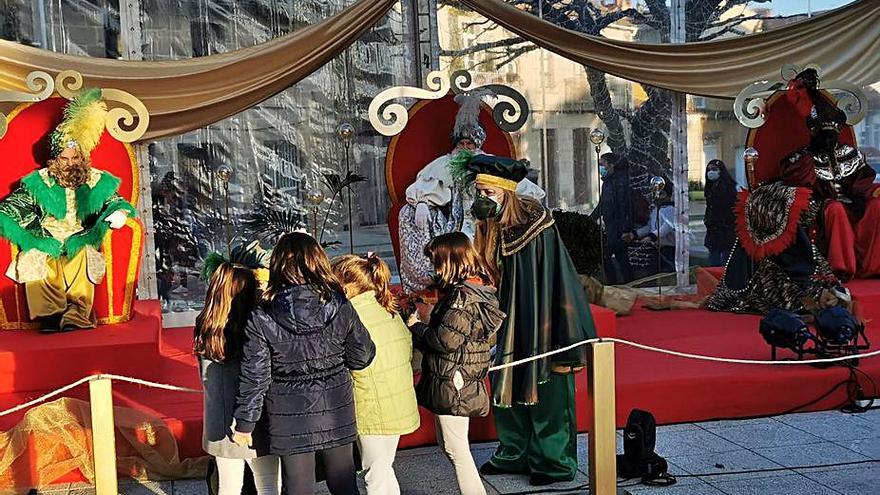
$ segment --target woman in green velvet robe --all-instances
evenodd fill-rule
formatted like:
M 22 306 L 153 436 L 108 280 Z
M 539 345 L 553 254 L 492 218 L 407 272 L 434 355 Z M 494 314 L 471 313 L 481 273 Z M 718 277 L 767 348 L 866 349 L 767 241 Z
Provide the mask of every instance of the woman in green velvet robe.
M 568 346 L 596 336 L 588 302 L 571 260 L 557 232 L 551 212 L 535 201 L 515 195 L 516 184 L 526 176 L 528 170 L 526 162 L 486 155 L 473 157 L 468 164 L 478 192 L 472 211 L 477 221 L 475 245 L 484 257 L 496 280 L 502 310 L 509 315 L 499 331 L 495 364 L 504 364 Z M 574 479 L 577 471 L 576 424 L 574 373 L 587 365 L 587 346 L 580 346 L 568 351 L 492 373 L 493 412 L 500 444 L 492 458 L 480 468 L 483 474 L 519 473 L 529 474 L 531 484 L 538 486 Z

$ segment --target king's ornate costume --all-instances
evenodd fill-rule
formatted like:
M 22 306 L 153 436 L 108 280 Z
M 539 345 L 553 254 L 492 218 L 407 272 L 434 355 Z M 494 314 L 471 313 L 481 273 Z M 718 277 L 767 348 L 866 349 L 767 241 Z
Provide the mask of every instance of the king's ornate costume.
M 809 146 L 790 155 L 782 164 L 782 180 L 787 185 L 812 189 L 812 200 L 821 206 L 821 213 L 816 219 L 819 244 L 827 254 L 828 259 L 834 272 L 846 278 L 856 277 L 865 278 L 880 275 L 880 201 L 877 197 L 878 186 L 874 182 L 876 173 L 866 162 L 862 153 L 852 146 L 838 143 L 823 150 L 821 144 Z M 826 122 L 824 126 L 833 127 L 835 122 Z
M 0 203 L 0 235 L 10 241 L 19 251 L 5 274 L 17 282 L 25 284 L 30 319 L 41 320 L 45 331 L 95 327 L 96 321 L 93 311 L 94 287 L 103 279 L 107 263 L 99 250 L 109 228 L 122 228 L 127 217 L 135 214 L 135 208 L 116 193 L 121 181 L 109 173 L 91 168 L 89 164 L 90 153 L 97 145 L 103 131 L 107 109 L 101 98 L 101 90 L 87 90 L 67 105 L 63 121 L 50 136 L 50 158 L 48 167 L 33 172 L 22 178 L 18 187 Z
M 709 309 L 763 313 L 776 308 L 803 312 L 827 290 L 840 290 L 841 279 L 876 276 L 880 270 L 880 189 L 874 182 L 876 174 L 866 163 L 862 154 L 854 147 L 840 142 L 840 130 L 846 123 L 846 115 L 818 90 L 818 78 L 814 69 L 807 69 L 790 82 L 785 97 L 803 118 L 810 133 L 809 144 L 791 153 L 780 163 L 778 176 L 759 185 L 751 192 L 741 192 L 737 208 L 737 245 L 727 263 L 721 283 L 708 302 Z
M 435 159 L 419 171 L 414 182 L 406 190 L 406 203 L 399 214 L 400 254 L 400 272 L 402 285 L 407 293 L 416 293 L 423 290 L 432 283 L 433 268 L 423 251 L 428 242 L 435 237 L 445 233 L 460 231 L 473 238 L 474 232 L 474 223 L 470 213 L 470 207 L 473 200 L 472 185 L 463 180 L 466 174 L 465 165 L 472 156 L 482 154 L 481 148 L 486 138 L 486 132 L 478 122 L 481 101 L 484 93 L 458 95 L 455 100 L 460 104 L 452 139 L 453 151 Z M 523 179 L 518 186 L 517 193 L 540 200 L 546 195 L 541 188 L 527 179 Z M 471 152 L 459 145 L 466 139 L 477 148 Z

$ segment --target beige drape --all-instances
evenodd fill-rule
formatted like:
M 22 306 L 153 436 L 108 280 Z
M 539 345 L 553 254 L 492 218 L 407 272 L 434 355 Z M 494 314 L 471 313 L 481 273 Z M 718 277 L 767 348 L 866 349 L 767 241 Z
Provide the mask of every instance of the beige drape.
M 125 61 L 64 55 L 7 41 L 0 41 L 0 89 L 25 90 L 24 79 L 30 71 L 41 70 L 54 76 L 64 70 L 71 69 L 81 72 L 87 86 L 121 89 L 133 94 L 145 104 L 150 114 L 150 124 L 143 139 L 151 139 L 179 134 L 208 125 L 240 112 L 284 90 L 312 73 L 357 40 L 386 14 L 397 0 L 361 0 L 330 18 L 290 34 L 255 46 L 217 55 L 174 61 L 147 62 Z
M 820 64 L 824 79 L 844 79 L 860 85 L 880 81 L 880 0 L 864 0 L 816 18 L 760 34 L 708 42 L 680 44 L 640 44 L 583 35 L 553 25 L 499 0 L 460 0 L 476 11 L 536 44 L 572 60 L 638 82 L 699 95 L 731 97 L 753 81 L 778 78 L 780 68 L 786 64 Z M 64 70 L 75 69 L 84 75 L 85 85 L 121 89 L 139 97 L 152 116 L 144 140 L 180 134 L 216 122 L 244 110 L 280 92 L 309 75 L 362 36 L 396 4 L 396 0 L 361 0 L 327 20 L 257 46 L 212 56 L 174 61 L 133 62 L 64 55 L 7 41 L 0 41 L 0 89 L 24 90 L 25 76 L 36 69 L 55 75 Z
M 539 46 L 573 61 L 628 79 L 655 86 L 698 95 L 721 97 L 733 97 L 749 84 L 759 80 L 778 80 L 781 67 L 787 64 L 807 65 L 813 62 L 821 67 L 823 80 L 843 79 L 860 86 L 880 81 L 880 0 L 862 0 L 823 15 L 778 29 L 747 36 L 712 41 L 681 44 L 643 44 L 589 36 L 556 26 L 500 0 L 459 0 L 475 11 Z

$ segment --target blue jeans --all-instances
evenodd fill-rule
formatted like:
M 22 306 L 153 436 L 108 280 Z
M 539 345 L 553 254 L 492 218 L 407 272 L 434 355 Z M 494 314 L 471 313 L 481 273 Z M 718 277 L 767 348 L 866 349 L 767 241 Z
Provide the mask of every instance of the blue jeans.
M 709 250 L 709 266 L 724 266 L 730 254 L 730 250 Z

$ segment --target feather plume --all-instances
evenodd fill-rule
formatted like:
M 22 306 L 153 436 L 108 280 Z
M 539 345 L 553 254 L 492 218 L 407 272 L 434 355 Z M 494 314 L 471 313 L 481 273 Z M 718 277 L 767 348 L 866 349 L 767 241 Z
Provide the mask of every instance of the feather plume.
M 53 132 L 50 141 L 53 156 L 60 154 L 69 141 L 74 141 L 85 156 L 89 156 L 92 151 L 97 145 L 104 131 L 106 118 L 108 111 L 106 104 L 102 101 L 102 91 L 98 87 L 85 90 L 68 103 L 64 111 L 64 119 Z
M 456 95 L 455 100 L 459 107 L 456 117 L 453 133 L 453 138 L 468 134 L 470 130 L 476 127 L 480 127 L 479 122 L 479 115 L 483 99 L 489 97 L 494 97 L 495 95 L 489 88 L 479 88 L 469 92 Z

